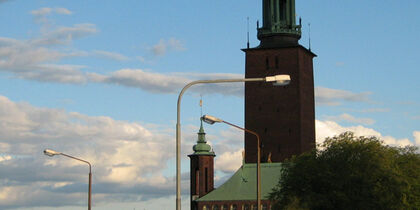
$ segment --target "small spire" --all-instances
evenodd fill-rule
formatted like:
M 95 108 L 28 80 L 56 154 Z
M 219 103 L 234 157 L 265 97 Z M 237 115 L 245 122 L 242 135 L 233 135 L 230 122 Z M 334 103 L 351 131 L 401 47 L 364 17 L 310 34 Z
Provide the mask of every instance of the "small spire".
M 208 155 L 215 156 L 215 154 L 211 147 L 207 142 L 205 137 L 206 133 L 205 133 L 202 120 L 199 121 L 201 121 L 200 128 L 198 133 L 197 144 L 193 146 L 193 151 L 195 152 L 191 155 Z
M 200 128 L 198 134 L 198 139 L 197 143 L 206 143 L 205 134 L 206 134 L 203 127 L 203 121 L 204 120 L 200 119 L 201 123 Z

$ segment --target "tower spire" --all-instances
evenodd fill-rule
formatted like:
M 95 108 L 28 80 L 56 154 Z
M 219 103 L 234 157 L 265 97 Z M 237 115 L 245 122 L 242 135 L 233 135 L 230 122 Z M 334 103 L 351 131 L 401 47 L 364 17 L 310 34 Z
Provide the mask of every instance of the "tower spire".
M 299 26 L 296 23 L 295 0 L 262 0 L 263 4 L 263 24 L 261 28 L 258 28 L 258 39 L 262 41 L 260 47 L 264 48 L 267 47 L 292 46 L 298 45 L 298 41 L 301 36 L 301 24 L 299 20 Z

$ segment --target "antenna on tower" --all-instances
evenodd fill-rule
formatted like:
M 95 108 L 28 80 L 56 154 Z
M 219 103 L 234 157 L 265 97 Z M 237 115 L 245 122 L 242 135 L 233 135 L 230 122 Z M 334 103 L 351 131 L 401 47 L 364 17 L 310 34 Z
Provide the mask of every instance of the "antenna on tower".
M 308 29 L 309 33 L 309 51 L 311 51 L 311 27 L 310 29 L 311 24 L 309 23 L 308 22 L 309 31 Z
M 251 48 L 250 47 L 249 36 L 249 15 L 247 18 L 247 49 Z

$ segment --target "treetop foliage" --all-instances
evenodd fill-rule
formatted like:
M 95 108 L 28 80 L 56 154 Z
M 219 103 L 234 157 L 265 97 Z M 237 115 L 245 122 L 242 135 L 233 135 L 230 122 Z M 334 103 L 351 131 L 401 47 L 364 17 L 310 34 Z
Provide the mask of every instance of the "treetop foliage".
M 403 148 L 385 145 L 378 137 L 359 137 L 350 132 L 346 132 L 331 138 L 327 138 L 321 146 L 310 152 L 297 156 L 285 161 L 280 180 L 269 197 L 275 204 L 274 209 L 401 209 L 420 209 L 420 155 L 417 148 L 411 146 Z

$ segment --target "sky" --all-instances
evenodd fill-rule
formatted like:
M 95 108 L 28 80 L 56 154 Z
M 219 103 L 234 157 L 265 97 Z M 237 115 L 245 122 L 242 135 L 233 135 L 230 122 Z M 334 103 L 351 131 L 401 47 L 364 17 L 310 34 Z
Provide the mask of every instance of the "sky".
M 244 53 L 240 49 L 246 48 L 248 17 L 251 47 L 259 46 L 256 37 L 256 22 L 261 19 L 261 1 L 252 0 L 210 1 L 155 1 L 133 0 L 118 1 L 102 0 L 81 1 L 47 0 L 0 0 L 0 209 L 30 210 L 53 209 L 63 210 L 86 209 L 88 165 L 61 156 L 47 157 L 42 152 L 46 147 L 90 161 L 93 173 L 93 209 L 175 209 L 175 139 L 176 103 L 179 92 L 185 84 L 196 79 L 240 78 L 244 76 Z M 387 0 L 355 1 L 319 0 L 296 0 L 297 15 L 303 19 L 301 45 L 308 48 L 310 38 L 312 51 L 317 54 L 314 63 L 316 114 L 316 135 L 318 144 L 327 136 L 333 136 L 346 131 L 354 131 L 356 135 L 377 136 L 387 144 L 395 146 L 420 145 L 420 115 L 419 72 L 420 2 L 416 0 L 397 1 Z M 203 99 L 202 113 L 219 117 L 239 125 L 244 125 L 244 108 L 243 85 L 238 84 L 198 86 L 190 89 L 183 98 L 181 110 L 182 140 L 182 209 L 189 209 L 189 162 L 188 157 L 197 138 L 201 112 L 199 101 Z M 223 183 L 242 163 L 243 133 L 223 125 L 206 126 L 207 138 L 216 153 L 215 167 L 216 185 Z

